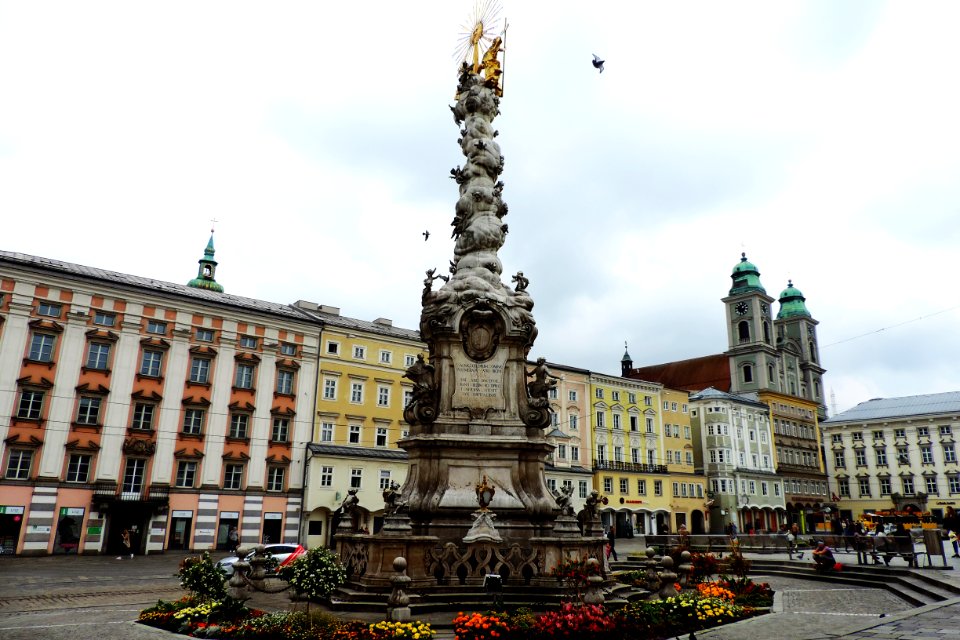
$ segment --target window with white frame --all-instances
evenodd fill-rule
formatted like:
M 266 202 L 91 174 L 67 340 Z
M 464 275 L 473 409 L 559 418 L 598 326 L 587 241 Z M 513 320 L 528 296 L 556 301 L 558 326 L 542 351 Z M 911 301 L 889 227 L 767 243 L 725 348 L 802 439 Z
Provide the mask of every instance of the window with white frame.
M 597 460 L 602 463 L 606 461 L 606 446 L 601 444 L 597 446 Z
M 88 454 L 71 454 L 68 460 L 67 471 L 65 481 L 69 483 L 84 483 L 88 482 L 89 478 L 92 456 Z
M 891 480 L 888 478 L 880 478 L 879 480 L 880 496 L 886 496 L 891 494 Z
M 326 353 L 329 355 L 339 355 L 340 350 L 339 349 L 339 342 L 331 341 L 327 341 L 326 346 Z
M 332 378 L 324 378 L 323 399 L 328 400 L 335 400 L 337 395 L 337 380 Z
M 86 369 L 106 370 L 109 365 L 109 357 L 111 345 L 106 343 L 91 342 L 88 347 L 86 362 Z
M 366 347 L 359 345 L 353 345 L 353 359 L 364 360 L 366 356 Z
M 76 421 L 77 424 L 88 425 L 97 425 L 99 420 L 102 398 L 90 396 L 80 396 L 78 403 L 78 407 Z
M 555 387 L 553 387 L 548 389 L 548 398 L 554 400 L 558 399 L 559 395 L 558 389 Z
M 920 447 L 921 459 L 921 464 L 933 464 L 933 456 L 932 449 L 931 445 L 923 445 Z
M 321 442 L 332 442 L 334 438 L 334 423 L 328 422 L 321 422 Z
M 604 390 L 601 388 L 596 388 L 595 391 L 595 398 L 598 399 L 603 399 L 604 397 Z
M 603 477 L 603 491 L 608 494 L 613 492 L 613 477 Z
M 904 495 L 914 495 L 915 492 L 914 479 L 911 477 L 906 476 L 901 478 L 901 481 Z
M 214 338 L 214 331 L 210 329 L 202 328 L 197 328 L 195 334 L 196 340 L 202 342 L 213 342 Z
M 404 363 L 407 368 L 414 366 L 416 359 L 414 355 L 410 354 L 406 354 L 404 357 Z
M 618 413 L 613 413 L 612 418 L 613 416 L 613 427 L 616 431 L 621 429 L 621 420 L 622 416 Z
M 623 446 L 614 446 L 614 462 L 623 462 Z
M 957 459 L 954 444 L 943 444 L 942 446 L 944 462 L 947 463 L 953 463 L 957 462 Z
M 285 467 L 277 466 L 269 466 L 267 472 L 267 485 L 266 490 L 270 492 L 280 492 L 285 490 Z
M 351 403 L 359 404 L 363 402 L 363 383 L 357 382 L 351 382 Z
M 294 386 L 295 372 L 290 369 L 281 369 L 283 368 L 277 370 L 277 376 L 276 393 L 283 395 L 292 395 Z
M 570 456 L 571 462 L 578 462 L 580 458 L 580 450 L 578 446 L 570 446 Z
M 381 364 L 392 364 L 392 352 L 387 350 L 381 350 L 379 353 L 379 360 Z
M 139 493 L 143 487 L 146 465 L 146 460 L 142 458 L 128 458 L 124 467 L 124 473 L 121 488 L 121 493 Z
M 248 349 L 256 349 L 258 345 L 258 338 L 253 336 L 243 335 L 239 339 L 240 347 Z
M 637 493 L 642 496 L 646 495 L 647 491 L 646 479 L 637 479 Z
M 390 485 L 392 480 L 391 477 L 391 471 L 382 469 L 379 472 L 379 488 L 381 491 L 387 489 Z
M 362 488 L 362 474 L 363 470 L 360 468 L 352 468 L 350 476 L 350 488 L 354 488 L 358 489 Z
M 32 450 L 22 449 L 10 449 L 7 458 L 7 465 L 4 478 L 12 480 L 25 480 L 30 478 L 30 472 L 33 455 Z
M 558 444 L 557 449 L 557 458 L 561 460 L 566 460 L 567 456 L 566 445 L 564 444 Z
M 552 492 L 556 491 L 557 485 L 556 479 L 554 478 L 547 478 L 547 483 L 548 489 Z
M 209 382 L 209 377 L 211 366 L 211 358 L 194 356 L 191 361 L 190 375 L 189 380 L 192 383 L 204 384 Z
M 386 386 L 378 386 L 378 397 L 377 402 L 378 406 L 385 407 L 389 407 L 390 388 Z
M 386 427 L 376 427 L 376 438 L 375 443 L 377 447 L 386 447 L 388 443 L 388 432 Z
M 408 406 L 412 400 L 413 396 L 413 391 L 408 388 L 403 388 L 403 407 Z
M 571 402 L 576 402 L 578 398 L 578 394 L 576 390 L 569 390 L 568 393 L 568 400 Z
M 940 436 L 948 436 L 952 435 L 952 430 L 951 425 L 939 425 L 939 432 Z
M 578 430 L 578 415 L 574 414 L 570 414 L 568 417 L 568 422 L 570 430 Z
M 52 357 L 56 339 L 54 335 L 39 333 L 35 333 L 32 337 L 28 359 L 37 362 L 52 362 Z
M 116 325 L 116 318 L 115 314 L 95 310 L 93 323 L 97 325 L 112 327 Z
M 167 326 L 166 322 L 153 320 L 148 320 L 146 330 L 148 333 L 164 335 L 166 334 Z
M 320 487 L 333 487 L 333 476 L 334 468 L 331 466 L 321 466 L 320 483 Z
M 646 417 L 646 433 L 653 433 L 654 431 L 654 421 L 652 417 Z
M 578 487 L 579 489 L 578 494 L 581 499 L 587 498 L 588 494 L 588 483 L 584 480 L 580 480 L 578 483 Z
M 871 495 L 869 478 L 858 478 L 858 487 L 859 497 L 862 498 L 867 497 L 868 499 Z
M 605 424 L 604 423 L 604 419 L 605 415 L 603 411 L 596 411 L 596 424 L 597 428 L 604 428 Z
M 184 411 L 184 418 L 182 430 L 184 434 L 193 435 L 198 435 L 202 433 L 204 414 L 204 409 L 189 408 Z
M 243 479 L 244 465 L 236 463 L 228 463 L 224 465 L 224 490 L 241 490 L 243 487 Z
M 654 496 L 663 496 L 663 480 L 654 480 Z
M 925 483 L 926 493 L 929 495 L 938 495 L 938 482 L 936 476 L 926 476 L 925 479 Z
M 960 474 L 949 474 L 947 477 L 948 481 L 949 491 L 951 495 L 960 493 Z
M 271 436 L 271 441 L 277 443 L 285 443 L 289 441 L 289 419 L 276 417 L 273 421 Z
M 236 368 L 235 381 L 234 386 L 239 389 L 253 389 L 255 366 L 250 364 L 239 363 Z
M 359 444 L 361 440 L 361 425 L 349 425 L 348 438 L 348 442 L 352 444 Z
M 231 416 L 228 438 L 239 439 L 245 439 L 247 438 L 250 415 L 245 413 L 232 413 Z
M 285 356 L 289 356 L 293 357 L 297 355 L 298 350 L 296 344 L 284 342 L 280 344 L 280 353 Z
M 619 487 L 621 495 L 629 495 L 629 478 L 619 478 Z

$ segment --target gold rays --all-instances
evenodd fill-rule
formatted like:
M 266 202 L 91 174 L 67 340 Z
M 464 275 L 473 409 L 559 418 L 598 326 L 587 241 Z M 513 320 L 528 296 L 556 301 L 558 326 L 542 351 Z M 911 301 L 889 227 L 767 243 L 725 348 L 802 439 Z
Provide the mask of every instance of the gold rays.
M 463 25 L 454 54 L 455 59 L 464 62 L 471 61 L 475 73 L 479 72 L 480 66 L 480 48 L 486 49 L 498 33 L 501 8 L 499 0 L 477 0 L 472 13 L 467 23 Z

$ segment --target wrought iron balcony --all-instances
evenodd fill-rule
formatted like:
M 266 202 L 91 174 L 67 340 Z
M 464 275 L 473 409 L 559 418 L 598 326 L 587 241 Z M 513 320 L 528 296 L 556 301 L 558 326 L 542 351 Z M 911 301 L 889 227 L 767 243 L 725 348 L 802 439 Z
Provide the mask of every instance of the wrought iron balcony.
M 666 465 L 657 465 L 617 461 L 602 460 L 594 459 L 593 466 L 595 471 L 607 470 L 640 473 L 648 473 L 667 474 L 668 470 Z

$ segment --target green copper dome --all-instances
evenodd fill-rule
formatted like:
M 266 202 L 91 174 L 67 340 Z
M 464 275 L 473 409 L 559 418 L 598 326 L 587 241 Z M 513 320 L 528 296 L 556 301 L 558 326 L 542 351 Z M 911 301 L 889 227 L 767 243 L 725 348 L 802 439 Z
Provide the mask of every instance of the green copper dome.
M 190 287 L 204 289 L 222 293 L 224 290 L 223 286 L 216 282 L 215 275 L 217 263 L 214 259 L 214 253 L 215 253 L 212 233 L 204 252 L 204 256 L 198 261 L 200 266 L 197 277 L 189 281 L 186 286 Z
M 800 290 L 793 286 L 792 280 L 789 280 L 787 288 L 782 291 L 779 298 L 780 307 L 777 315 L 777 319 L 782 319 L 794 317 L 812 317 L 805 305 L 805 299 Z
M 747 260 L 745 253 L 742 253 L 740 262 L 735 266 L 731 275 L 733 282 L 729 295 L 733 295 L 750 292 L 754 292 L 767 293 L 760 282 L 759 277 L 760 273 L 755 265 Z

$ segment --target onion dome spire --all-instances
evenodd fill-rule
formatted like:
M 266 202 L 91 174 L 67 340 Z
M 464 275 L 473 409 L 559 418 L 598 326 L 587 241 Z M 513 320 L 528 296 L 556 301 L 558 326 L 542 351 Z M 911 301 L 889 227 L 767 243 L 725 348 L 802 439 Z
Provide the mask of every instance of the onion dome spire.
M 198 261 L 199 265 L 198 273 L 197 277 L 189 281 L 186 286 L 190 287 L 210 290 L 220 293 L 224 291 L 223 286 L 216 282 L 215 277 L 216 268 L 218 263 L 214 259 L 215 252 L 213 238 L 213 229 L 211 229 L 211 235 L 204 252 L 204 256 Z

